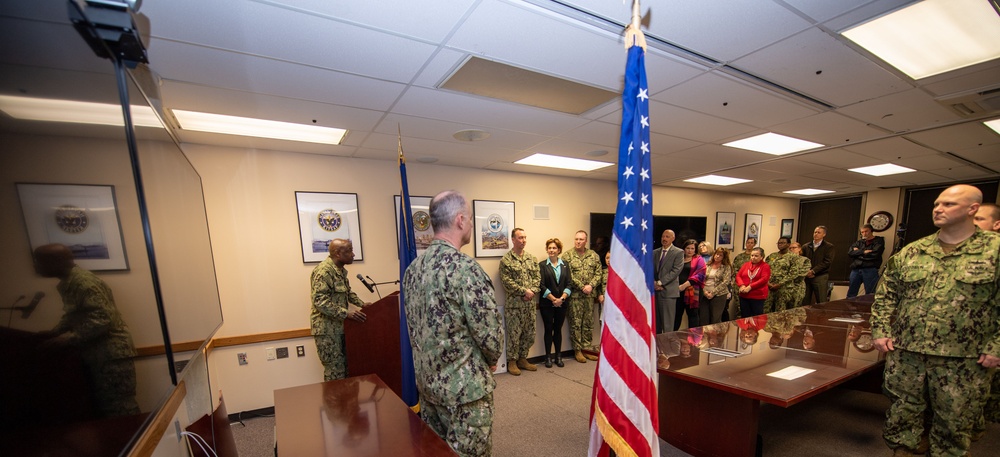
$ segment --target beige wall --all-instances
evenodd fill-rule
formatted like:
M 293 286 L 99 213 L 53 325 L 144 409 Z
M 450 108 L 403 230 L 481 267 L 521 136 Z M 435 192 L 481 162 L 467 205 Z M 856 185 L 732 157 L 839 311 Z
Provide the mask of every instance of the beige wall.
M 395 162 L 192 145 L 183 148 L 202 177 L 225 322 L 216 336 L 232 336 L 307 328 L 310 303 L 308 277 L 314 265 L 302 262 L 294 191 L 357 193 L 364 260 L 348 267 L 351 276 L 361 272 L 381 282 L 398 278 L 398 267 L 393 196 L 399 193 L 398 168 Z M 411 195 L 430 196 L 447 189 L 458 189 L 470 199 L 515 201 L 515 224 L 528 231 L 528 250 L 537 257 L 544 256 L 543 240 L 553 236 L 569 242 L 577 229 L 588 228 L 590 212 L 614 213 L 616 183 L 497 171 L 475 170 L 411 163 L 407 168 Z M 215 349 L 209 357 L 214 388 L 224 391 L 229 411 L 234 412 L 272 406 L 272 389 L 322 381 L 322 371 L 309 338 Z M 656 188 L 653 195 L 654 215 L 706 216 L 713 238 L 716 211 L 736 212 L 736 239 L 742 237 L 745 212 L 764 214 L 763 240 L 777 240 L 781 226 L 768 222 L 797 216 L 798 200 L 696 190 Z M 291 358 L 266 362 L 265 347 L 289 347 Z M 499 290 L 498 258 L 479 259 Z M 549 206 L 549 220 L 533 220 L 534 205 Z M 354 291 L 367 301 L 378 299 L 353 280 Z M 543 354 L 539 321 L 533 355 Z M 235 355 L 246 351 L 250 365 L 239 366 Z M 294 347 L 305 344 L 308 356 L 296 358 Z M 393 285 L 380 286 L 383 295 L 397 289 Z M 474 256 L 471 244 L 462 250 Z M 502 305 L 505 294 L 498 292 L 498 300 Z

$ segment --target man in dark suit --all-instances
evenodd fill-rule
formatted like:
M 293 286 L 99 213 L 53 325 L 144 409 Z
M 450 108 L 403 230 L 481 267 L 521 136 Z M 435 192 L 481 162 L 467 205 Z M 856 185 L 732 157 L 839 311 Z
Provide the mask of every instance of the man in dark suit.
M 683 266 L 684 251 L 673 245 L 675 238 L 675 233 L 668 229 L 663 232 L 661 238 L 662 247 L 655 249 L 653 254 L 654 264 L 656 315 L 656 334 L 672 330 L 676 311 L 676 301 L 679 296 L 679 285 L 678 278 Z
M 827 233 L 826 226 L 818 226 L 813 230 L 813 243 L 807 243 L 802 246 L 802 256 L 809 258 L 812 266 L 805 278 L 806 294 L 802 303 L 803 307 L 812 303 L 823 303 L 828 301 L 829 269 L 834 259 L 834 246 L 824 240 Z

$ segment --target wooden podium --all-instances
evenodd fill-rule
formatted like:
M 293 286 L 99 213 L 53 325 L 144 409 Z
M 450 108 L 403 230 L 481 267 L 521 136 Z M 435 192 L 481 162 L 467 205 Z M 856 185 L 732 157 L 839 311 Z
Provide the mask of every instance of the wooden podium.
M 400 321 L 398 291 L 393 293 L 364 308 L 367 320 L 363 323 L 346 318 L 344 326 L 346 345 L 345 350 L 348 363 L 348 376 L 352 377 L 370 374 L 375 374 L 398 396 L 402 397 L 401 360 L 399 325 Z

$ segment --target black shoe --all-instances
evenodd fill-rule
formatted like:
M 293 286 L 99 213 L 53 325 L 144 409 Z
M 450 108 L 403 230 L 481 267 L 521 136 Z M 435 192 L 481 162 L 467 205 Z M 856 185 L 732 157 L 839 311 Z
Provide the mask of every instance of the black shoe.
M 546 358 L 544 362 L 544 366 L 547 368 L 551 368 L 552 366 L 552 361 L 551 357 L 546 357 Z
M 557 356 L 555 360 L 555 364 L 559 367 L 561 368 L 565 366 L 562 360 L 561 356 Z

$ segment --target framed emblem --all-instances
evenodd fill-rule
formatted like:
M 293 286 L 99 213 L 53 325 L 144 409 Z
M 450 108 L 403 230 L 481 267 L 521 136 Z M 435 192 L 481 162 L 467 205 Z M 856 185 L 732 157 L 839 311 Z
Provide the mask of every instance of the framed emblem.
M 32 251 L 39 246 L 54 243 L 63 244 L 73 252 L 74 260 L 80 267 L 93 271 L 129 270 L 114 190 L 112 185 L 85 185 L 16 183 L 17 190 Z
M 433 228 L 431 226 L 429 211 L 429 205 L 432 197 L 410 195 L 410 203 L 414 229 L 414 233 L 417 249 L 417 256 L 421 255 L 429 246 L 434 236 Z M 398 195 L 394 195 L 394 201 L 395 209 L 394 216 L 396 224 L 397 238 L 397 254 L 398 252 L 398 245 L 400 226 L 399 216 L 401 207 L 401 197 Z
M 475 253 L 476 257 L 501 257 L 512 248 L 510 232 L 516 226 L 514 222 L 514 202 L 474 200 L 473 205 L 474 218 L 475 222 L 473 230 L 474 234 Z
M 303 263 L 313 263 L 320 262 L 329 256 L 329 242 L 334 239 L 347 239 L 352 242 L 356 261 L 363 261 L 363 249 L 361 236 L 357 193 L 337 193 L 303 192 L 297 191 L 295 194 L 298 216 Z
M 743 241 L 750 238 L 755 238 L 757 246 L 761 246 L 762 214 L 747 213 L 745 216 L 745 225 Z

